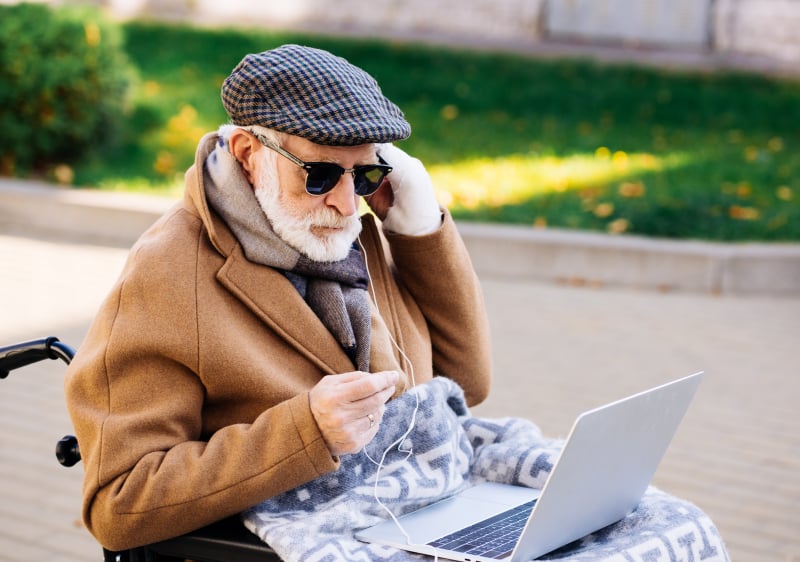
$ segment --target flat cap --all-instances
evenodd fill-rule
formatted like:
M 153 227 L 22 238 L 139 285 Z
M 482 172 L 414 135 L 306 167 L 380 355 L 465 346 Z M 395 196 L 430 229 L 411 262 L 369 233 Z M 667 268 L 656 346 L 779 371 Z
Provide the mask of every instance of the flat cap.
M 305 138 L 318 144 L 348 146 L 371 143 L 385 143 L 405 139 L 410 135 L 411 129 L 401 110 L 383 95 L 376 81 L 369 74 L 340 57 L 319 49 L 289 44 L 264 52 L 245 56 L 223 83 L 221 91 L 222 102 L 233 124 L 241 126 L 258 125 Z

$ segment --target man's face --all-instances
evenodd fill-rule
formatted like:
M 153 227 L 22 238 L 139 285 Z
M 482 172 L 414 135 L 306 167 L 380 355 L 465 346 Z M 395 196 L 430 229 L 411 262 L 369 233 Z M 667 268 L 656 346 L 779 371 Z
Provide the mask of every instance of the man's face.
M 255 193 L 276 234 L 292 247 L 313 261 L 326 262 L 344 260 L 362 227 L 358 215 L 358 197 L 355 193 L 352 174 L 344 173 L 336 186 L 328 193 L 318 196 L 309 195 L 305 189 L 306 171 L 286 158 L 263 146 L 259 150 L 254 180 Z M 375 144 L 346 147 L 334 147 L 319 145 L 295 136 L 286 136 L 282 147 L 305 162 L 332 162 L 348 169 L 358 165 L 377 163 Z

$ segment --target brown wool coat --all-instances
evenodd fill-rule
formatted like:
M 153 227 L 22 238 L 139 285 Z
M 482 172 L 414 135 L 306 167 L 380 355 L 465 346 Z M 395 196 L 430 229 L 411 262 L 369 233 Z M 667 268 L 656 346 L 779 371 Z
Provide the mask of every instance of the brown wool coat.
M 105 548 L 120 550 L 173 537 L 231 515 L 338 468 L 338 459 L 331 456 L 310 411 L 307 391 L 325 375 L 353 371 L 353 364 L 285 277 L 276 270 L 249 262 L 231 232 L 206 203 L 200 170 L 217 137 L 211 133 L 200 142 L 194 166 L 187 171 L 185 198 L 137 241 L 115 286 L 107 297 L 66 375 L 67 402 L 84 460 L 83 517 L 88 528 Z M 488 393 L 491 375 L 488 325 L 479 284 L 451 217 L 446 212 L 441 229 L 425 237 L 383 236 L 371 216 L 364 216 L 362 238 L 378 306 L 373 308 L 371 371 L 406 368 L 389 338 L 389 332 L 411 360 L 417 384 L 440 374 L 460 382 L 471 405 L 482 401 Z

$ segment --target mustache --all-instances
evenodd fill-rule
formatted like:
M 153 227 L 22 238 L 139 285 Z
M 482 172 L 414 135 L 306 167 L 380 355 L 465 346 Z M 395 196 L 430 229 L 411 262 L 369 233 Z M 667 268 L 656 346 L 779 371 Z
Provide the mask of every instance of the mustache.
M 361 222 L 357 214 L 348 216 L 344 216 L 332 209 L 323 208 L 318 209 L 304 217 L 303 221 L 307 227 L 338 228 L 345 229 L 353 227 L 355 223 Z

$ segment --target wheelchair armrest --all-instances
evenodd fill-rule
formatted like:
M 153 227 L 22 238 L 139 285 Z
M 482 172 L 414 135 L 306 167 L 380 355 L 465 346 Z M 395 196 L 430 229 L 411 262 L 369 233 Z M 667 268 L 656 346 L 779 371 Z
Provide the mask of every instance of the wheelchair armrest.
M 281 560 L 272 549 L 244 527 L 238 517 L 231 517 L 185 535 L 150 545 L 145 548 L 158 555 L 194 560 L 201 562 L 278 562 Z

